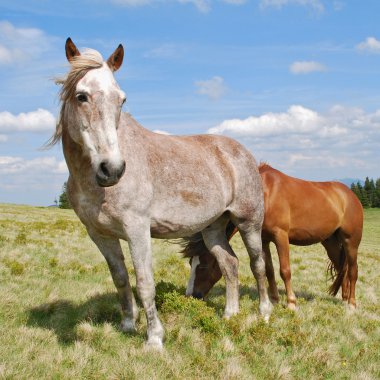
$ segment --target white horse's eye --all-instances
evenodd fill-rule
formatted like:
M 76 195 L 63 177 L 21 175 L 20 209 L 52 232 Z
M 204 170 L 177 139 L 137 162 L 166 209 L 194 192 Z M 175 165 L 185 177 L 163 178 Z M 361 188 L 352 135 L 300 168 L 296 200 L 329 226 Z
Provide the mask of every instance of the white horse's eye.
M 80 93 L 76 95 L 76 99 L 81 103 L 87 102 L 88 100 L 88 99 L 87 95 L 83 93 Z

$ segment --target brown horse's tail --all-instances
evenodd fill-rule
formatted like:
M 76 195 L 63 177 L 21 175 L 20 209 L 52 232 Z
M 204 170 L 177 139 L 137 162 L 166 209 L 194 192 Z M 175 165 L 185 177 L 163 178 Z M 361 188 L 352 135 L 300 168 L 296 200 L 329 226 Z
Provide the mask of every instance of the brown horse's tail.
M 197 233 L 189 237 L 179 239 L 179 243 L 182 247 L 181 252 L 185 258 L 187 257 L 200 256 L 208 252 L 208 250 L 203 240 L 201 233 Z M 233 223 L 229 222 L 226 228 L 226 236 L 229 241 L 237 231 L 237 230 Z
M 342 244 L 340 250 L 339 263 L 339 267 L 337 268 L 334 267 L 333 262 L 330 262 L 327 270 L 330 274 L 331 278 L 333 282 L 329 288 L 328 292 L 330 293 L 328 294 L 335 296 L 338 292 L 342 284 L 344 278 L 347 271 L 347 260 L 345 251 L 343 246 Z

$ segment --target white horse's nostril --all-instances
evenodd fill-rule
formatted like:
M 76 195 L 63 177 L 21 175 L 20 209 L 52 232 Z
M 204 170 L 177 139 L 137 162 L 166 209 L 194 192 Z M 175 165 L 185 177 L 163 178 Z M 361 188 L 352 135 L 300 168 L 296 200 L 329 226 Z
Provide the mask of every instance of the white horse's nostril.
M 111 176 L 108 167 L 107 168 L 108 163 L 107 161 L 103 161 L 100 165 L 100 169 L 103 175 L 107 178 L 109 178 Z

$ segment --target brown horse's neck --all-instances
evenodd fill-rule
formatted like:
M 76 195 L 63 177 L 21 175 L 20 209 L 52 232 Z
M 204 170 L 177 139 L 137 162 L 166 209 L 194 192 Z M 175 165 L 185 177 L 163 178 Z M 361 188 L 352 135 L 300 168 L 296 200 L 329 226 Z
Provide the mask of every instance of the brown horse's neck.
M 266 163 L 260 163 L 259 167 L 258 165 L 259 173 L 261 174 L 268 171 L 274 171 L 275 169 L 271 167 L 271 166 Z

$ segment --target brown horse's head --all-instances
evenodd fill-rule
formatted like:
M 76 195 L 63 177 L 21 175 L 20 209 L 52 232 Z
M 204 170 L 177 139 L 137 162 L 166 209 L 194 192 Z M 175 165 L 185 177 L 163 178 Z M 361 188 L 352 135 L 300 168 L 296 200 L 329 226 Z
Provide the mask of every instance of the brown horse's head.
M 199 299 L 203 299 L 208 293 L 215 284 L 222 276 L 219 266 L 215 258 L 211 255 L 206 248 L 204 252 L 201 256 L 194 256 L 190 258 L 191 273 L 189 281 L 187 286 L 186 293 L 187 296 L 192 296 Z
M 220 268 L 214 256 L 210 253 L 205 244 L 200 233 L 180 240 L 183 247 L 182 252 L 185 258 L 190 258 L 191 274 L 186 291 L 186 295 L 201 299 L 204 298 L 215 284 L 222 276 Z M 236 227 L 231 222 L 227 225 L 226 232 L 229 241 L 237 231 Z
M 69 37 L 66 42 L 66 56 L 71 66 L 70 71 L 65 79 L 59 82 L 63 85 L 61 90 L 62 108 L 56 134 L 53 139 L 53 143 L 61 137 L 63 128 L 67 131 L 72 140 L 81 146 L 84 155 L 89 157 L 96 180 L 99 186 L 105 187 L 115 185 L 124 173 L 125 163 L 120 152 L 117 132 L 122 106 L 125 101 L 125 93 L 121 91 L 114 78 L 113 73 L 120 68 L 123 60 L 124 51 L 121 44 L 105 63 L 100 54 L 92 49 L 81 54 Z

